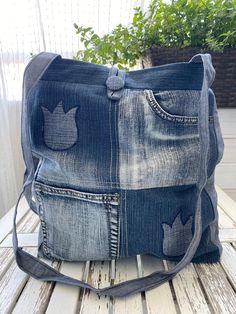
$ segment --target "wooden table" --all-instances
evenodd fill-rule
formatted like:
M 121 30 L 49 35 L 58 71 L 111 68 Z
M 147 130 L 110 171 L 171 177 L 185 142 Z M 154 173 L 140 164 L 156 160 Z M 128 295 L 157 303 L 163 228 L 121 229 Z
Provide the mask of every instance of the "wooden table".
M 13 209 L 0 220 L 0 313 L 61 313 L 65 314 L 74 313 L 127 313 L 131 314 L 140 313 L 224 313 L 236 313 L 236 203 L 217 187 L 220 231 L 220 237 L 223 244 L 223 253 L 220 264 L 191 264 L 183 270 L 170 282 L 151 290 L 124 298 L 110 298 L 105 296 L 99 297 L 95 294 L 87 290 L 61 284 L 46 283 L 31 278 L 16 266 L 12 249 L 12 221 Z M 159 269 L 172 267 L 173 263 L 162 262 L 153 256 L 139 256 L 110 262 L 82 262 L 74 263 L 46 261 L 57 269 L 66 274 L 86 281 L 97 287 L 103 287 L 150 273 Z M 19 210 L 17 227 L 19 234 L 19 243 L 24 246 L 24 249 L 36 255 L 37 233 L 39 225 L 39 219 L 28 207 L 25 200 L 22 200 Z

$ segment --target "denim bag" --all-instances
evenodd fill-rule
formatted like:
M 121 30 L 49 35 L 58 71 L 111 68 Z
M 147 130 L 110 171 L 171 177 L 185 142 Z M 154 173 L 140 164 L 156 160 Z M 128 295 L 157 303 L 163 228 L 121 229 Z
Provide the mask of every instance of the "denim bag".
M 24 72 L 21 133 L 22 149 L 26 167 L 22 192 L 16 205 L 13 227 L 13 246 L 18 267 L 36 279 L 59 282 L 90 289 L 100 295 L 122 297 L 153 288 L 171 279 L 190 262 L 219 262 L 222 249 L 218 235 L 217 195 L 214 184 L 215 167 L 222 159 L 224 148 L 214 92 L 210 88 L 215 76 L 210 54 L 196 54 L 190 61 L 170 64 L 132 71 L 119 70 L 117 67 L 67 59 L 53 53 L 40 53 L 31 60 Z M 95 288 L 84 282 L 67 276 L 50 267 L 39 258 L 68 261 L 109 260 L 138 255 L 151 254 L 161 259 L 178 262 L 171 270 L 157 271 L 147 276 L 100 289 Z M 30 207 L 40 218 L 37 258 L 18 247 L 16 228 L 17 206 L 24 194 Z

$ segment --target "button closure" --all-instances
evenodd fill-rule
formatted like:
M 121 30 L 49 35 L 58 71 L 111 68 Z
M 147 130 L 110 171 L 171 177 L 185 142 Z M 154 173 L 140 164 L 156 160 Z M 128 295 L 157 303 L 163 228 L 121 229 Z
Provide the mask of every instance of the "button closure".
M 122 89 L 124 86 L 124 80 L 119 76 L 111 76 L 106 80 L 106 84 L 109 89 L 115 91 Z
M 126 72 L 124 70 L 120 70 L 114 66 L 112 66 L 109 71 L 108 76 L 105 83 L 107 87 L 107 94 L 108 98 L 114 100 L 118 100 L 122 97 L 123 91 L 125 84 L 125 76 Z

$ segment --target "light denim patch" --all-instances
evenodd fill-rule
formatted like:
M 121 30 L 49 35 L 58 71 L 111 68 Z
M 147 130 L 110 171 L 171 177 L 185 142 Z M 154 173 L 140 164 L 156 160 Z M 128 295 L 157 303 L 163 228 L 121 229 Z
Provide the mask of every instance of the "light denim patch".
M 168 223 L 162 223 L 163 230 L 164 234 L 163 241 L 163 253 L 168 256 L 177 256 L 181 255 L 185 253 L 192 239 L 192 230 L 193 216 L 190 216 L 184 224 L 181 219 L 181 213 L 179 213 L 176 217 L 172 225 L 166 224 Z
M 182 108 L 181 115 L 177 114 L 176 108 L 181 108 L 181 102 L 177 101 L 178 97 L 176 98 L 175 109 L 175 114 L 165 110 L 156 100 L 151 90 L 132 90 L 126 89 L 119 103 L 119 113 L 118 126 L 119 138 L 120 184 L 123 189 L 138 189 L 179 185 L 196 184 L 199 175 L 200 153 L 200 143 L 198 127 L 198 116 L 189 116 L 190 111 L 185 111 L 185 116 Z M 180 101 L 186 101 L 190 99 L 190 92 L 179 91 Z M 196 104 L 192 109 L 193 112 L 197 112 L 198 104 L 198 91 L 193 91 L 192 96 L 197 100 L 190 105 Z M 167 95 L 172 95 L 168 102 L 172 104 L 173 94 L 169 93 L 164 94 L 163 103 L 167 100 Z M 173 111 L 173 105 L 171 107 Z
M 35 181 L 33 187 L 35 198 L 39 207 L 39 215 L 41 222 L 41 230 L 39 236 L 39 256 L 46 256 L 51 259 L 58 259 L 71 261 L 76 260 L 86 261 L 87 260 L 108 260 L 113 258 L 117 258 L 119 245 L 119 193 L 95 193 L 85 192 L 67 188 L 61 188 L 49 186 Z
M 55 150 L 62 150 L 71 148 L 76 142 L 78 134 L 77 129 L 75 117 L 78 107 L 74 107 L 67 112 L 64 112 L 62 100 L 51 113 L 46 107 L 42 107 L 44 117 L 43 134 L 45 143 L 48 148 Z

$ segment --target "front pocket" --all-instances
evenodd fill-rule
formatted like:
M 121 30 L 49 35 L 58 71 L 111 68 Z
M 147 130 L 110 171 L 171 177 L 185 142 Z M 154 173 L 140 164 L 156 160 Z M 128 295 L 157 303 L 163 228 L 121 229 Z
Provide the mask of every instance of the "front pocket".
M 164 119 L 178 123 L 191 124 L 198 124 L 198 109 L 200 97 L 200 91 L 189 90 L 185 91 L 167 91 L 155 92 L 149 89 L 143 90 L 149 104 L 155 113 Z
M 68 188 L 61 188 L 43 184 L 34 180 L 33 189 L 36 201 L 38 206 L 41 223 L 41 231 L 40 238 L 42 238 L 42 243 L 39 247 L 39 256 L 45 256 L 51 259 L 55 259 L 71 261 L 102 260 L 109 260 L 118 257 L 119 237 L 119 193 L 91 193 Z
M 119 140 L 120 187 L 124 189 L 138 189 L 164 187 L 182 185 L 191 185 L 197 183 L 199 176 L 200 152 L 201 154 L 199 132 L 197 123 L 193 122 L 189 123 L 177 123 L 172 119 L 171 121 L 153 111 L 148 100 L 145 96 L 143 90 L 131 90 L 127 89 L 124 93 L 124 96 L 119 105 L 119 118 L 118 122 Z

